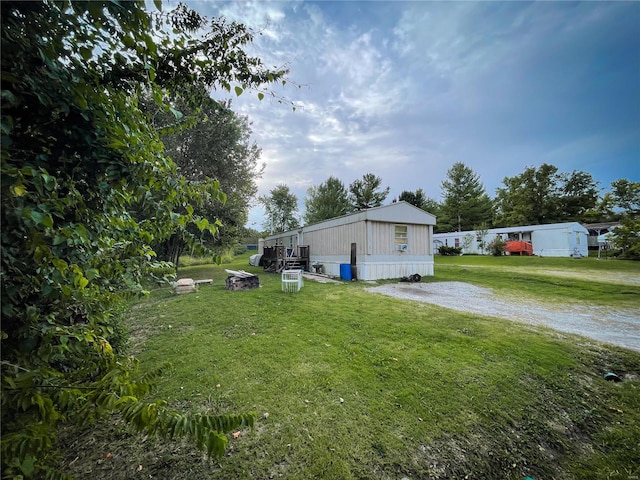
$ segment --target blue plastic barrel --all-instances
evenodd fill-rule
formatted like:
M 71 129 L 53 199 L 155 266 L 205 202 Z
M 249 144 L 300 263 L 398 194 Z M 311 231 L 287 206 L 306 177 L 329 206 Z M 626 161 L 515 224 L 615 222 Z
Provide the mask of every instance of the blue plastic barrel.
M 340 278 L 343 280 L 350 281 L 352 280 L 351 269 L 351 265 L 349 264 L 340 264 Z

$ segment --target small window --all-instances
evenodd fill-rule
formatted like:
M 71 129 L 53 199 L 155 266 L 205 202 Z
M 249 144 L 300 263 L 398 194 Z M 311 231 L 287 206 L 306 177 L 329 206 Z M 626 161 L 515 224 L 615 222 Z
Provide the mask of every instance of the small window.
M 458 248 L 460 245 L 460 240 L 459 238 L 455 238 L 454 243 L 455 243 L 455 247 Z
M 394 245 L 396 250 L 403 251 L 408 251 L 408 229 L 407 225 L 395 225 L 394 241 Z
M 578 232 L 576 232 L 576 244 L 579 245 L 580 245 L 581 241 L 580 237 L 580 233 Z

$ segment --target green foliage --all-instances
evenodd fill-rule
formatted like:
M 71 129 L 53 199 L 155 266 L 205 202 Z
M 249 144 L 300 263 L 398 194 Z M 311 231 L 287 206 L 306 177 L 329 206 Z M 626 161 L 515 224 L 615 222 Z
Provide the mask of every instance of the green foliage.
M 193 105 L 209 87 L 230 91 L 233 81 L 246 89 L 279 79 L 287 72 L 264 69 L 259 59 L 247 56 L 240 48 L 252 39 L 244 26 L 214 19 L 206 36 L 197 33 L 208 21 L 184 6 L 152 16 L 144 10 L 144 2 L 101 2 L 1 2 L 2 39 L 1 206 L 2 350 L 2 462 L 5 478 L 56 476 L 48 467 L 48 450 L 56 442 L 55 429 L 60 420 L 88 422 L 110 411 L 120 412 L 134 427 L 169 436 L 172 414 L 162 403 L 142 403 L 155 375 L 136 380 L 136 362 L 121 355 L 126 337 L 117 320 L 117 309 L 123 297 L 143 292 L 143 281 L 150 276 L 165 277 L 172 267 L 158 260 L 150 245 L 191 226 L 201 233 L 215 234 L 218 224 L 195 211 L 198 206 L 225 200 L 217 182 L 204 177 L 195 182 L 184 177 L 167 155 L 149 116 L 137 100 L 148 94 L 179 121 L 181 114 L 162 100 L 176 90 Z M 193 418 L 194 426 L 178 429 L 212 453 L 219 453 L 223 444 L 217 424 Z
M 571 174 L 561 174 L 560 198 L 559 202 L 560 206 L 561 221 L 583 221 L 586 213 L 595 208 L 598 202 L 598 191 L 597 184 L 589 173 L 574 170 Z
M 615 204 L 615 200 L 611 192 L 607 192 L 598 200 L 593 208 L 584 211 L 582 217 L 582 221 L 586 223 L 592 223 L 614 221 L 619 219 L 620 215 L 614 212 Z
M 234 255 L 240 255 L 245 253 L 246 251 L 247 253 L 247 247 L 244 245 L 240 244 L 236 244 L 233 249 Z
M 605 193 L 593 207 L 584 212 L 582 218 L 586 223 L 607 222 L 620 220 L 624 215 L 636 216 L 640 215 L 640 182 L 633 182 L 626 179 L 619 179 L 611 183 L 611 191 Z
M 439 231 L 464 231 L 471 230 L 475 224 L 486 222 L 490 222 L 492 217 L 492 203 L 480 181 L 479 175 L 463 163 L 457 161 L 447 172 L 447 179 L 442 182 L 442 194 L 443 200 L 440 210 L 440 216 L 438 220 Z
M 398 198 L 399 201 L 405 201 L 432 214 L 437 216 L 439 215 L 440 207 L 439 203 L 434 199 L 426 196 L 425 192 L 419 187 L 415 192 L 409 191 L 402 191 Z
M 626 179 L 620 179 L 611 183 L 612 189 L 611 195 L 615 205 L 622 210 L 621 225 L 615 229 L 615 235 L 613 241 L 616 248 L 620 249 L 620 254 L 622 258 L 634 260 L 640 260 L 640 182 L 632 182 Z
M 260 237 L 261 239 L 261 232 L 251 228 L 243 227 L 242 230 L 242 236 L 241 243 L 248 245 L 254 244 L 257 245 Z
M 498 225 L 519 225 L 553 223 L 557 219 L 558 201 L 557 180 L 558 182 L 557 167 L 543 163 L 537 171 L 534 167 L 528 167 L 522 174 L 512 177 L 507 177 L 503 179 L 504 188 L 498 188 L 495 200 L 496 204 L 496 219 L 494 223 Z
M 614 246 L 620 250 L 620 257 L 623 258 L 633 260 L 640 260 L 640 218 L 628 215 L 622 218 L 619 226 L 615 228 L 613 240 Z
M 487 246 L 488 251 L 494 256 L 502 256 L 505 251 L 506 243 L 501 237 L 497 236 L 497 237 L 490 241 Z
M 426 201 L 426 197 L 423 190 L 419 188 L 416 192 L 408 191 L 402 191 L 398 198 L 399 201 L 405 201 L 419 208 L 421 208 Z
M 250 140 L 251 131 L 248 118 L 237 115 L 230 109 L 230 102 L 222 103 L 207 97 L 203 94 L 204 98 L 197 108 L 188 105 L 188 99 L 180 98 L 172 100 L 172 104 L 183 116 L 180 123 L 186 128 L 173 128 L 169 133 L 164 126 L 174 120 L 173 115 L 151 104 L 149 108 L 153 113 L 154 123 L 163 134 L 161 138 L 167 153 L 177 165 L 179 170 L 189 181 L 197 182 L 206 177 L 217 179 L 227 198 L 224 203 L 216 201 L 198 206 L 194 204 L 194 212 L 212 221 L 216 218 L 222 227 L 213 235 L 200 233 L 195 225 L 179 232 L 155 248 L 160 259 L 174 261 L 184 251 L 193 250 L 194 238 L 216 252 L 240 242 L 248 216 L 249 204 L 257 192 L 257 180 L 261 177 L 264 165 L 258 168 L 260 148 Z
M 381 206 L 388 195 L 390 188 L 388 187 L 381 189 L 382 179 L 372 173 L 368 173 L 363 175 L 362 179 L 358 179 L 351 183 L 349 187 L 351 207 L 353 211 L 358 211 Z
M 454 247 L 445 245 L 441 245 L 438 249 L 439 254 L 445 256 L 459 256 L 462 252 L 462 248 L 460 247 Z
M 282 183 L 271 190 L 269 196 L 261 196 L 259 199 L 265 208 L 265 220 L 264 227 L 271 233 L 277 233 L 291 230 L 298 227 L 299 223 L 297 217 L 297 198 L 294 194 L 290 192 L 289 187 Z
M 611 183 L 613 200 L 616 206 L 623 210 L 623 213 L 634 216 L 640 215 L 640 182 L 633 182 L 626 179 L 620 179 Z
M 597 207 L 598 195 L 597 184 L 590 174 L 576 170 L 570 174 L 558 173 L 558 168 L 548 164 L 543 164 L 538 169 L 529 166 L 522 174 L 503 178 L 504 188 L 498 188 L 495 200 L 496 210 L 495 225 L 509 225 L 546 224 L 560 222 L 582 220 L 593 216 L 593 210 Z
M 348 194 L 344 185 L 338 178 L 331 176 L 324 182 L 319 185 L 310 187 L 307 191 L 307 196 L 305 199 L 305 212 L 303 216 L 305 224 L 313 224 L 349 213 L 351 207 L 348 198 Z
M 478 240 L 478 246 L 483 254 L 485 252 L 488 245 L 487 239 L 489 227 L 485 222 L 477 226 L 474 226 L 474 230 L 476 231 Z

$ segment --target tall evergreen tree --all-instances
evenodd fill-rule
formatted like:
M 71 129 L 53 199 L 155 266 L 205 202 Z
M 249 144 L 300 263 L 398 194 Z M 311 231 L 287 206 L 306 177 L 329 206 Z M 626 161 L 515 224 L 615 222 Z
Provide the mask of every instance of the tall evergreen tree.
M 441 230 L 445 228 L 460 231 L 471 230 L 476 225 L 486 222 L 490 222 L 492 217 L 492 202 L 487 194 L 478 174 L 461 162 L 456 162 L 447 172 L 447 179 L 442 182 L 442 194 L 443 200 L 440 212 L 441 216 L 440 225 Z
M 404 191 L 399 195 L 398 200 L 407 202 L 419 208 L 423 209 L 428 200 L 423 190 L 420 188 L 415 191 Z
M 432 214 L 438 217 L 440 216 L 441 204 L 435 199 L 431 197 L 426 197 L 421 208 L 427 212 Z
M 401 201 L 405 201 L 437 217 L 440 215 L 440 209 L 441 207 L 439 203 L 436 199 L 426 196 L 425 192 L 419 187 L 415 192 L 406 190 L 401 193 L 398 198 Z M 436 226 L 435 231 L 439 231 Z
M 305 212 L 303 217 L 306 224 L 310 224 L 347 214 L 351 208 L 348 198 L 348 194 L 344 185 L 338 178 L 331 176 L 324 182 L 319 185 L 310 187 L 307 191 L 307 196 L 305 199 Z
M 381 189 L 382 179 L 372 173 L 367 173 L 360 179 L 356 180 L 349 186 L 350 200 L 353 210 L 358 211 L 370 208 L 381 206 L 388 195 L 390 188 Z

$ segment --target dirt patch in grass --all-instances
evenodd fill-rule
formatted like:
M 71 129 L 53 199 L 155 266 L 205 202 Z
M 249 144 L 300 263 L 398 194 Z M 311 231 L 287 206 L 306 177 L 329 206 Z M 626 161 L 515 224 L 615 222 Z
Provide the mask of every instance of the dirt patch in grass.
M 482 315 L 499 317 L 533 325 L 541 325 L 563 332 L 580 335 L 596 340 L 640 351 L 640 310 L 626 310 L 600 306 L 545 304 L 529 299 L 496 295 L 491 289 L 485 288 L 462 282 L 435 282 L 429 283 L 408 284 L 404 283 L 383 285 L 366 289 L 367 291 L 410 300 L 429 303 L 456 310 Z
M 115 416 L 112 422 L 101 422 L 97 427 L 83 430 L 68 426 L 60 430 L 60 447 L 67 453 L 62 463 L 66 472 L 71 473 L 76 480 L 93 478 L 114 480 L 147 479 L 180 480 L 210 478 L 215 469 L 216 463 L 208 460 L 203 454 L 184 442 L 164 442 L 152 437 L 134 437 Z

